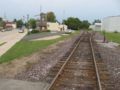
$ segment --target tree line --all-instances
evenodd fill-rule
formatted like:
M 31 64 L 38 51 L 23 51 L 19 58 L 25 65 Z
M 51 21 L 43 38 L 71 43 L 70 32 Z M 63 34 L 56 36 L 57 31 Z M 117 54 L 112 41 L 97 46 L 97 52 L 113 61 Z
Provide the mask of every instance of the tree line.
M 88 20 L 84 20 L 82 21 L 78 18 L 71 17 L 67 18 L 67 20 L 63 20 L 62 25 L 63 23 L 68 26 L 69 29 L 77 30 L 82 29 L 88 29 L 88 28 L 91 24 Z M 36 29 L 36 23 L 37 19 L 31 18 L 29 21 L 24 23 L 22 19 L 19 20 L 15 19 L 14 18 L 13 22 L 16 22 L 17 26 L 17 28 L 21 28 L 23 25 L 27 27 L 28 26 L 32 26 L 30 27 L 34 29 L 35 27 Z M 57 20 L 55 15 L 54 12 L 48 12 L 47 15 L 47 22 L 58 22 L 59 24 L 61 23 Z M 1 26 L 4 26 L 5 28 L 5 22 L 3 21 L 2 20 L 1 16 L 0 18 L 0 23 L 2 21 Z M 102 22 L 98 19 L 97 21 L 96 18 L 92 24 L 97 23 L 99 23 Z
M 90 25 L 92 24 L 88 22 L 90 21 L 86 20 L 82 20 L 84 21 L 79 20 L 79 18 L 70 17 L 66 20 L 63 20 L 63 23 L 68 26 L 69 29 L 77 30 L 82 29 L 87 29 L 89 26 Z

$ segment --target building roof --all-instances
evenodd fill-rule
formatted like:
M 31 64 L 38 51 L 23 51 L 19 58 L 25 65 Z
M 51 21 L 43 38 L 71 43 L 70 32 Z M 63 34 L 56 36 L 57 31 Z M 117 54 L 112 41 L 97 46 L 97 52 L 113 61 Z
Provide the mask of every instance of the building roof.
M 120 15 L 116 15 L 118 16 L 109 16 L 105 18 L 102 19 L 104 19 L 112 17 L 120 17 Z
M 93 25 L 101 25 L 101 23 L 96 23 Z
M 8 22 L 5 24 L 16 24 L 16 22 Z

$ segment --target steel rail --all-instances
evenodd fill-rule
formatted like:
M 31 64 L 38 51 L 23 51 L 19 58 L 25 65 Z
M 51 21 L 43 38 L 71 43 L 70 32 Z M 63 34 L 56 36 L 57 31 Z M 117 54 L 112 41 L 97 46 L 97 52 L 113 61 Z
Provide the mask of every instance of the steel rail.
M 93 57 L 95 66 L 97 76 L 99 88 L 99 90 L 103 90 L 102 89 L 101 83 L 98 70 L 96 62 L 95 55 L 93 50 L 93 46 L 91 41 L 91 37 L 90 36 L 90 41 L 92 52 Z
M 70 58 L 73 54 L 76 49 L 81 41 L 83 37 L 83 35 L 77 44 L 74 49 L 69 56 L 59 71 L 56 76 L 53 80 L 52 82 L 47 89 L 48 90 L 50 90 L 52 86 L 60 74 L 63 69 Z M 84 35 L 84 32 L 83 33 Z

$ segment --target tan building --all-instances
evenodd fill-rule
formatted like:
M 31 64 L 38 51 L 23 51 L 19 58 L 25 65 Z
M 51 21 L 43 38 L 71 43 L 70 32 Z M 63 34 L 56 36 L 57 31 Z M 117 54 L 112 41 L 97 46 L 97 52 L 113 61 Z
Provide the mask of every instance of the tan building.
M 67 25 L 61 25 L 57 22 L 47 22 L 47 27 L 45 28 L 42 27 L 42 31 L 47 30 L 56 31 L 65 31 L 67 29 Z M 39 22 L 41 21 L 37 21 L 36 23 L 38 30 L 39 28 Z M 64 30 L 63 29 L 64 26 Z
M 67 28 L 67 26 L 65 24 L 64 27 L 66 29 L 63 30 L 63 25 L 61 25 L 57 22 L 53 23 L 55 22 L 47 22 L 47 29 L 53 31 L 62 31 L 66 30 Z
M 61 25 L 57 22 L 47 22 L 47 17 L 45 13 L 41 13 L 40 16 L 40 20 L 36 21 L 36 27 L 41 31 L 49 30 L 54 31 L 63 31 L 67 29 L 67 26 L 65 25 Z M 64 28 L 63 29 L 63 27 L 64 27 Z

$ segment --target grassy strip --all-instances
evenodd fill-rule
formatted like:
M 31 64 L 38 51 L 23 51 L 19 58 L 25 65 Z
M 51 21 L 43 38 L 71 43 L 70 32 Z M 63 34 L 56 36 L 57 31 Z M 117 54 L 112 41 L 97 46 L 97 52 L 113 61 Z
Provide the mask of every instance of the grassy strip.
M 114 41 L 120 44 L 120 33 L 110 33 L 106 32 L 105 35 L 107 39 Z M 104 32 L 99 32 L 101 34 Z
M 105 35 L 107 39 L 114 41 L 120 44 L 120 33 L 115 33 L 105 32 Z M 99 32 L 102 36 L 103 34 L 103 32 L 101 31 L 91 31 L 94 32 Z
M 6 42 L 5 42 L 1 44 L 0 45 L 0 46 L 4 45 Z
M 74 35 L 80 32 L 80 31 L 81 30 L 77 31 L 71 34 L 67 35 L 60 35 L 62 36 L 56 39 L 48 40 L 33 41 L 20 41 L 18 42 L 10 49 L 4 54 L 0 57 L 0 64 L 4 63 L 5 62 L 9 62 L 15 59 L 20 58 L 24 56 L 27 56 L 33 52 L 35 52 L 42 48 L 50 45 L 64 39 Z

